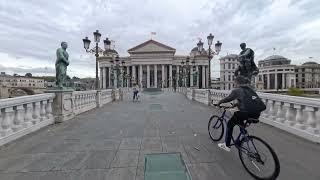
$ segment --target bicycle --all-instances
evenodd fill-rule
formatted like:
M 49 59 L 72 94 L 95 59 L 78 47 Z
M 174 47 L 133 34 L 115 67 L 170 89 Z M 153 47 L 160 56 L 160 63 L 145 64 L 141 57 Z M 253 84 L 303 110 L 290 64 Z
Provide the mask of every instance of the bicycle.
M 279 160 L 276 154 L 270 145 L 260 138 L 255 136 L 250 135 L 246 129 L 248 127 L 253 123 L 258 123 L 259 121 L 258 119 L 248 118 L 244 123 L 244 125 L 239 125 L 240 133 L 235 140 L 232 134 L 232 141 L 231 146 L 235 146 L 238 150 L 240 160 L 245 169 L 250 175 L 256 179 L 261 180 L 272 180 L 276 179 L 279 175 L 280 171 L 280 165 Z M 208 130 L 210 138 L 214 141 L 219 141 L 223 137 L 224 131 L 224 123 L 228 122 L 225 117 L 227 109 L 233 108 L 234 107 L 222 106 L 221 105 L 218 107 L 223 108 L 223 113 L 219 116 L 215 115 L 211 116 L 208 125 Z M 274 165 L 270 174 L 264 177 L 260 177 L 261 169 L 260 168 L 269 162 L 265 153 L 262 152 L 260 148 L 258 152 L 257 144 L 261 144 L 265 148 L 268 150 L 272 157 L 272 161 Z M 246 164 L 245 160 L 246 156 L 248 159 L 250 164 Z M 251 170 L 248 168 L 252 167 L 255 169 Z M 215 132 L 217 135 L 212 134 Z

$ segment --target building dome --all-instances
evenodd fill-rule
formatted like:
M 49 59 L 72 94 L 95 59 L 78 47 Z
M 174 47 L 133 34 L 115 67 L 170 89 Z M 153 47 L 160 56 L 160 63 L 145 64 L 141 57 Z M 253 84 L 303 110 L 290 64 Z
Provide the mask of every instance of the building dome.
M 107 49 L 109 50 L 105 50 L 103 54 L 106 55 L 118 55 L 118 52 L 116 50 L 112 49 Z
M 310 62 L 306 62 L 301 65 L 318 65 L 318 63 L 313 61 L 308 61 Z
M 279 55 L 273 55 L 271 56 L 270 56 L 266 58 L 265 59 L 258 62 L 260 68 L 261 67 L 267 66 L 280 65 L 289 65 L 291 62 L 292 61 L 287 58 L 283 56 Z
M 238 59 L 238 55 L 236 54 L 229 54 L 227 55 L 220 58 L 221 59 Z
M 190 55 L 191 54 L 196 55 L 199 55 L 198 47 L 194 47 L 191 51 Z M 200 54 L 201 55 L 207 55 L 207 51 L 203 48 Z
M 288 59 L 280 55 L 273 55 L 271 56 L 270 56 L 264 59 L 265 61 L 269 61 L 283 59 L 287 60 Z

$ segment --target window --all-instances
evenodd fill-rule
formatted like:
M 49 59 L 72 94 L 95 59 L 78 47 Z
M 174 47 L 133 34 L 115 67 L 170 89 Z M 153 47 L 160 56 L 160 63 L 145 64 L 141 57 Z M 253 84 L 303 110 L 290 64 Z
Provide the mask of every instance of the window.
M 228 63 L 228 69 L 231 69 L 231 65 L 232 64 Z
M 305 72 L 305 68 L 302 68 L 302 72 Z
M 235 69 L 235 64 L 232 64 L 232 69 Z
M 231 75 L 228 75 L 228 81 L 231 81 Z
M 298 69 L 295 69 L 295 72 L 298 72 Z

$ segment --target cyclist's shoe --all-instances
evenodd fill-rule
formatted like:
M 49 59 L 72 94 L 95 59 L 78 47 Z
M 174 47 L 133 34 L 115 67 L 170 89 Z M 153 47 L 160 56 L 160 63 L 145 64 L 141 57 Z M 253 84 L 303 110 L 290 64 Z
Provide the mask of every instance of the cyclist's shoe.
M 219 143 L 218 146 L 219 147 L 224 150 L 228 152 L 230 152 L 230 148 L 225 145 L 227 144 L 223 143 Z

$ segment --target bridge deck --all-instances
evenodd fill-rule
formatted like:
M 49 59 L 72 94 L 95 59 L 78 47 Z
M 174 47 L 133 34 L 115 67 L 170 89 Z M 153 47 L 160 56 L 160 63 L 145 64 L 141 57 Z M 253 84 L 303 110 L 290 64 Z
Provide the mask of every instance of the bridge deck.
M 151 93 L 141 95 L 142 103 L 132 103 L 127 96 L 122 102 L 115 102 L 78 116 L 73 120 L 60 124 L 50 126 L 32 134 L 26 136 L 0 149 L 0 179 L 6 180 L 17 179 L 32 180 L 36 179 L 57 180 L 71 179 L 78 180 L 86 179 L 93 180 L 97 179 L 124 180 L 143 180 L 143 155 L 155 152 L 181 152 L 184 160 L 191 172 L 193 180 L 232 179 L 241 179 L 245 180 L 252 179 L 247 173 L 242 166 L 235 149 L 230 153 L 218 149 L 216 144 L 211 142 L 207 134 L 207 122 L 212 112 L 212 108 L 187 100 L 183 95 L 170 93 L 159 94 Z M 280 159 L 281 166 L 280 179 L 300 180 L 304 179 L 313 180 L 320 179 L 319 163 L 320 159 L 320 145 L 312 143 L 267 125 L 259 124 L 249 130 L 254 134 L 263 138 L 275 149 Z

